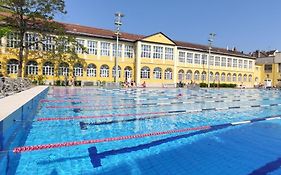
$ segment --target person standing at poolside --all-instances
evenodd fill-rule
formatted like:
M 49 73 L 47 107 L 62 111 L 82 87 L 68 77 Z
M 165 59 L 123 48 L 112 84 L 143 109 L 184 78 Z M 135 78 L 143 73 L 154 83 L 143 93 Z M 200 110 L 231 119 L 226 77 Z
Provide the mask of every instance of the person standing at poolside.
M 144 81 L 142 85 L 143 88 L 146 88 L 146 82 Z
M 132 82 L 130 77 L 128 77 L 126 83 L 128 86 L 129 88 L 131 86 L 131 82 Z

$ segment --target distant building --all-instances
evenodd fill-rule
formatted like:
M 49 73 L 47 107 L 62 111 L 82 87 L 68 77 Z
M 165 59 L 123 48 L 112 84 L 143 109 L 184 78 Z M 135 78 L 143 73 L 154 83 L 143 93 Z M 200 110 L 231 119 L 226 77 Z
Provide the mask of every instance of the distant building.
M 277 50 L 273 50 L 269 51 L 257 51 L 253 54 L 251 55 L 256 57 L 256 65 L 259 65 L 261 68 L 261 73 L 260 78 L 261 76 L 261 82 L 271 80 L 273 86 L 281 86 L 281 52 L 280 52 Z

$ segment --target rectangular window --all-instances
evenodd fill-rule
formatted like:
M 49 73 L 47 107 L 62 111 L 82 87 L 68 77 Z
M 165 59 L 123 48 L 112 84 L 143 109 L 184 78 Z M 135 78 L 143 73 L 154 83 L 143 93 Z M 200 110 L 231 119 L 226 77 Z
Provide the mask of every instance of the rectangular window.
M 246 60 L 244 60 L 244 66 L 243 64 L 245 70 L 246 69 L 248 68 L 248 61 Z
M 272 71 L 272 64 L 265 64 L 264 67 L 265 72 L 267 73 L 271 73 Z
M 281 63 L 278 63 L 278 72 L 281 72 Z M 1 71 L 1 67 L 0 69 Z M 0 64 L 1 64 L 1 63 L 0 62 Z
M 98 42 L 96 41 L 88 41 L 88 45 L 87 43 L 88 49 L 88 54 L 98 55 L 97 54 L 97 50 Z
M 251 61 L 249 61 L 249 69 L 252 69 L 253 67 L 253 62 Z
M 231 58 L 227 58 L 227 67 L 232 67 L 232 59 Z
M 10 33 L 7 35 L 7 47 L 16 48 L 18 47 L 20 41 L 19 38 L 19 34 L 14 32 Z
M 194 57 L 194 64 L 200 64 L 200 54 L 195 54 Z
M 101 56 L 110 56 L 110 43 L 106 42 L 101 42 Z
M 220 66 L 220 57 L 215 57 L 215 66 Z
M 134 52 L 134 47 L 129 45 L 125 45 L 125 49 L 124 56 L 127 58 L 133 58 Z
M 153 58 L 158 59 L 162 59 L 163 57 L 163 47 L 157 46 L 153 46 Z
M 76 39 L 77 44 L 75 48 L 76 53 L 81 54 L 83 53 L 84 41 L 84 40 L 77 39 L 77 41 Z
M 51 36 L 44 36 L 43 39 L 43 51 L 53 51 L 55 48 L 55 37 Z
M 174 49 L 172 48 L 165 48 L 165 59 L 169 60 L 173 60 Z
M 221 65 L 222 67 L 226 67 L 226 59 L 227 58 L 223 57 L 221 59 Z
M 239 69 L 240 68 L 244 67 L 243 66 L 243 60 L 239 59 L 238 62 Z
M 201 64 L 207 65 L 207 55 L 205 54 L 203 54 L 201 60 Z
M 210 66 L 213 66 L 214 64 L 214 56 L 210 56 L 209 63 Z
M 142 44 L 141 47 L 141 57 L 144 58 L 151 58 L 151 46 L 150 45 L 146 45 Z
M 38 45 L 39 38 L 38 34 L 30 33 L 26 33 L 25 36 L 25 46 L 29 46 L 27 47 L 31 50 L 38 50 L 39 48 L 39 43 Z
M 122 45 L 120 44 L 118 44 L 118 57 L 121 57 L 122 55 Z M 113 54 L 114 58 L 116 55 L 116 51 L 117 47 L 116 49 L 117 45 L 115 44 L 113 44 Z
M 179 54 L 179 62 L 184 63 L 185 63 L 185 54 L 187 53 L 180 51 Z
M 237 65 L 237 59 L 233 59 L 233 67 L 235 67 L 236 69 Z
M 187 55 L 187 63 L 188 63 L 192 64 L 193 62 L 193 53 L 187 53 L 186 57 Z

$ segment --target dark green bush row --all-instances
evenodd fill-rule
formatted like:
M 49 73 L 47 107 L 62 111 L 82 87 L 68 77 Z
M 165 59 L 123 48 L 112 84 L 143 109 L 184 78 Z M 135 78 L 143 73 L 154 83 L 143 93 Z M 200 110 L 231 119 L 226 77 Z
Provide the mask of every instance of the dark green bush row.
M 221 83 L 220 85 L 219 83 L 219 87 L 226 88 L 234 88 L 238 85 L 234 84 Z M 206 83 L 200 83 L 200 87 L 208 87 L 208 84 Z M 218 87 L 218 84 L 216 83 L 210 83 L 210 87 Z
M 57 86 L 65 86 L 65 81 L 57 80 L 55 82 L 56 87 Z M 66 81 L 66 85 L 68 86 L 68 81 Z
M 176 87 L 180 88 L 185 87 L 186 84 L 181 82 L 180 82 L 176 84 L 177 86 Z

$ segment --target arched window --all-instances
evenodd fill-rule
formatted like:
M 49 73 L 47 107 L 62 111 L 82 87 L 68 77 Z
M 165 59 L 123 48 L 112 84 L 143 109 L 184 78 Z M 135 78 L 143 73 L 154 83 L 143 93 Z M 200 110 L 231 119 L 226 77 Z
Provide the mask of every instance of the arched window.
M 243 82 L 247 82 L 247 75 L 245 73 L 243 77 Z
M 211 81 L 213 81 L 214 77 L 213 76 L 213 72 L 210 72 L 209 79 Z
M 206 72 L 204 70 L 201 75 L 201 79 L 202 81 L 206 81 Z
M 237 77 L 235 73 L 234 73 L 232 77 L 232 81 L 235 82 L 237 81 Z
M 248 78 L 248 81 L 251 82 L 252 82 L 252 75 L 250 74 Z
M 26 65 L 26 74 L 29 75 L 37 75 L 38 73 L 38 63 L 35 61 L 29 61 Z
M 178 71 L 178 79 L 179 81 L 183 81 L 184 79 L 184 69 L 183 71 L 182 69 Z
M 200 74 L 198 70 L 197 69 L 194 73 L 194 80 L 198 81 L 200 78 Z
M 126 66 L 124 70 L 125 74 L 125 78 L 127 81 L 128 78 L 132 78 L 132 68 L 130 66 Z
M 122 67 L 118 66 L 118 76 L 120 79 L 121 75 L 121 68 Z M 112 74 L 114 78 L 116 75 L 115 71 L 116 73 L 115 69 L 115 65 L 112 70 Z
M 74 66 L 74 73 L 73 71 L 74 75 L 75 76 L 81 76 L 79 77 L 83 76 L 83 65 L 79 63 L 76 63 Z
M 62 63 L 60 63 L 59 68 L 59 75 L 68 76 L 69 72 L 69 64 L 64 62 Z
M 165 79 L 168 80 L 172 80 L 172 69 L 171 68 L 167 68 L 165 71 Z
M 141 70 L 141 78 L 145 79 L 149 79 L 150 77 L 150 68 L 146 66 L 144 67 L 142 67 Z
M 102 65 L 100 68 L 100 77 L 109 77 L 109 66 L 107 65 Z
M 161 79 L 162 77 L 162 69 L 158 67 L 156 67 L 155 69 L 154 67 L 153 73 L 153 77 L 156 79 Z
M 215 81 L 219 81 L 220 80 L 220 76 L 218 72 L 216 72 L 215 75 Z
M 18 68 L 19 64 L 18 60 L 14 59 L 10 59 L 7 64 L 7 73 L 10 74 L 17 74 L 18 72 Z
M 192 71 L 190 70 L 188 70 L 186 74 L 186 80 L 192 80 Z
M 242 74 L 239 74 L 238 77 L 238 82 L 242 82 Z
M 87 76 L 90 77 L 96 77 L 96 65 L 94 64 L 89 64 L 87 67 Z
M 229 72 L 227 75 L 227 81 L 230 82 L 231 82 L 231 74 Z
M 45 62 L 43 65 L 43 75 L 53 76 L 54 74 L 54 64 L 51 62 Z
M 221 81 L 224 82 L 225 82 L 225 75 L 224 71 L 221 75 Z

